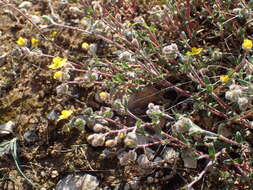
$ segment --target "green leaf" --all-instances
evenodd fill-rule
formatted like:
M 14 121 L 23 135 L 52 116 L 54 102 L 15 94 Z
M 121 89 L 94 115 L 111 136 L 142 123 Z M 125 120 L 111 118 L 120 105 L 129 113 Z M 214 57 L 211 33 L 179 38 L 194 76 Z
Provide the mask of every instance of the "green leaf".
M 80 118 L 76 118 L 73 124 L 75 128 L 76 128 L 80 131 L 83 131 L 85 129 L 86 121 L 85 120 Z
M 209 143 L 208 149 L 208 153 L 211 158 L 214 159 L 215 159 L 215 153 L 216 153 L 213 143 Z
M 209 85 L 211 83 L 209 79 L 209 77 L 205 76 L 203 80 L 205 83 L 205 84 Z
M 241 85 L 246 86 L 250 86 L 251 83 L 244 80 L 238 79 L 238 81 Z
M 207 85 L 206 89 L 208 93 L 212 93 L 213 91 L 213 86 L 211 85 Z
M 142 123 L 142 121 L 141 120 L 137 120 L 135 124 L 137 128 L 140 128 Z
M 140 120 L 138 120 L 138 122 L 137 120 L 135 124 L 138 130 L 138 133 L 144 136 L 145 136 L 145 132 L 144 128 L 140 125 L 142 125 L 142 121 Z
M 186 124 L 189 129 L 189 135 L 198 134 L 202 134 L 203 133 L 203 129 L 202 129 L 197 125 L 190 120 L 186 123 Z
M 178 133 L 177 136 L 177 138 L 183 142 L 184 143 L 188 145 L 192 145 L 191 144 L 188 139 L 183 136 L 183 135 Z

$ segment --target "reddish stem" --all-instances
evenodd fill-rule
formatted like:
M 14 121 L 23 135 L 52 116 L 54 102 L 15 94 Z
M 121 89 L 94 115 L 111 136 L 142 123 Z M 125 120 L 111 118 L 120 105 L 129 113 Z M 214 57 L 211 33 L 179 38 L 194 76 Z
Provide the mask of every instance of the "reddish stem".
M 191 13 L 190 4 L 190 0 L 186 0 L 186 17 L 188 21 L 188 25 L 185 27 L 187 27 L 187 31 L 190 38 L 192 37 L 192 30 L 190 22 L 190 11 Z

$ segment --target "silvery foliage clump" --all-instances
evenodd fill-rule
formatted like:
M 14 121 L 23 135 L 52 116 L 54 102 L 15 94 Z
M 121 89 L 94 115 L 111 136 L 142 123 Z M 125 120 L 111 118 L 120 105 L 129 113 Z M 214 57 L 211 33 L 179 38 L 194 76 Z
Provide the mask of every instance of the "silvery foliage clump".
M 229 90 L 226 92 L 225 97 L 226 99 L 232 101 L 230 102 L 234 102 L 238 104 L 240 110 L 244 110 L 252 106 L 252 100 L 253 84 L 251 84 L 248 86 L 243 86 L 235 84 L 231 84 L 229 87 Z
M 88 143 L 92 145 L 94 147 L 104 146 L 105 140 L 106 135 L 102 133 L 94 133 L 96 134 L 89 135 L 87 138 Z
M 161 117 L 162 119 L 165 115 L 166 114 L 162 111 L 160 106 L 158 105 L 154 105 L 153 103 L 149 103 L 148 107 L 148 111 L 147 109 L 146 113 L 152 121 L 153 124 L 159 124 L 161 121 Z
M 71 95 L 71 92 L 68 84 L 64 83 L 56 87 L 56 92 L 57 96 L 67 95 Z
M 91 130 L 95 133 L 93 133 L 87 136 L 87 140 L 89 144 L 95 147 L 104 146 L 105 144 L 110 147 L 117 145 L 118 141 L 117 139 L 113 139 L 110 141 L 107 140 L 106 137 L 110 128 L 107 126 L 109 125 L 108 121 L 103 118 L 112 118 L 114 114 L 113 113 L 112 109 L 109 107 L 101 107 L 100 110 L 94 112 L 92 108 L 90 107 L 86 107 L 88 108 L 85 108 L 82 114 L 82 115 L 72 119 L 69 123 L 69 125 L 81 131 L 85 131 L 87 129 Z
M 126 115 L 127 113 L 127 108 L 129 96 L 125 95 L 120 99 L 116 99 L 112 102 L 112 106 L 116 112 L 122 115 Z
M 104 130 L 108 130 L 107 124 L 108 126 L 108 121 L 105 120 L 104 117 L 108 118 L 112 118 L 113 116 L 113 112 L 111 108 L 107 107 L 100 107 L 102 108 L 98 111 L 93 112 L 92 108 L 88 107 L 83 112 L 82 116 L 85 121 L 86 121 L 86 125 L 87 127 L 95 132 L 100 132 Z
M 136 60 L 133 54 L 128 51 L 122 51 L 118 52 L 118 54 L 119 60 L 124 61 L 131 62 L 135 62 Z
M 180 56 L 180 52 L 179 52 L 177 44 L 173 43 L 169 45 L 168 45 L 164 47 L 163 46 L 162 53 L 170 58 L 176 58 L 179 54 Z
M 204 133 L 204 130 L 199 127 L 199 126 L 194 123 L 193 123 L 191 119 L 185 117 L 181 117 L 172 127 L 172 133 L 175 134 L 187 134 L 191 135 L 200 134 Z

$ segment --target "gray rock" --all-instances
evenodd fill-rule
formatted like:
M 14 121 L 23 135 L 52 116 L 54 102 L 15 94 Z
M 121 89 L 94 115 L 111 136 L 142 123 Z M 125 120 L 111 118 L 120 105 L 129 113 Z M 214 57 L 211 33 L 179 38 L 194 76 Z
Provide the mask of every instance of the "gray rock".
M 194 168 L 194 170 L 197 166 L 197 159 L 194 158 L 196 157 L 194 153 L 191 149 L 186 149 L 188 150 L 184 150 L 181 154 L 181 158 L 182 157 L 184 163 L 184 167 L 189 168 Z
M 98 181 L 97 177 L 94 176 L 89 174 L 70 174 L 58 182 L 58 183 L 55 190 L 96 190 L 99 185 L 99 181 Z
M 55 110 L 53 110 L 49 112 L 46 117 L 48 120 L 54 121 L 58 119 L 59 115 L 59 113 Z
M 6 53 L 0 56 L 0 66 L 3 66 L 6 60 L 6 58 L 8 54 Z M 1 37 L 1 32 L 0 35 Z
M 16 124 L 12 121 L 10 121 L 4 124 L 0 125 L 0 135 L 6 135 L 12 133 L 13 133 L 13 128 L 15 125 Z
M 30 128 L 29 128 L 27 132 L 25 132 L 24 136 L 24 140 L 28 143 L 33 143 L 37 141 L 39 139 L 36 133 L 36 127 L 34 126 Z

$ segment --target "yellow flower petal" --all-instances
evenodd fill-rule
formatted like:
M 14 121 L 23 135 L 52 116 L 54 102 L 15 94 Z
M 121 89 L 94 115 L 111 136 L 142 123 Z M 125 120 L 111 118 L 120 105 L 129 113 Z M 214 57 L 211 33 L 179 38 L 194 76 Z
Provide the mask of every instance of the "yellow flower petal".
M 220 76 L 220 81 L 224 83 L 227 83 L 229 80 L 229 76 L 227 75 L 224 75 Z
M 69 118 L 72 114 L 74 112 L 71 110 L 63 110 L 62 109 L 61 114 L 58 119 L 58 122 L 60 120 Z
M 39 40 L 35 38 L 31 38 L 31 43 L 33 48 L 34 47 L 38 46 L 38 42 Z
M 58 57 L 54 57 L 53 60 L 53 64 L 49 65 L 48 67 L 51 69 L 57 69 L 62 67 L 66 64 L 67 60 L 68 59 L 63 59 L 63 58 L 56 56 Z
M 22 37 L 19 37 L 17 41 L 15 42 L 20 46 L 25 46 L 26 44 L 26 39 Z
M 56 37 L 57 33 L 58 32 L 54 31 L 50 34 L 50 37 L 54 37 L 52 38 Z
M 120 133 L 119 136 L 120 139 L 122 139 L 126 137 L 127 136 L 123 133 Z
M 58 71 L 54 73 L 53 78 L 56 79 L 60 79 L 62 77 L 63 73 L 62 71 Z
M 189 51 L 185 54 L 190 55 L 197 55 L 201 53 L 203 49 L 204 48 L 198 48 L 194 47 L 190 49 L 192 50 L 190 51 Z
M 129 140 L 125 141 L 125 144 L 128 146 L 133 146 L 134 145 L 133 141 Z
M 89 46 L 89 44 L 85 42 L 83 42 L 81 46 L 83 48 L 81 49 L 88 50 Z
M 252 41 L 248 39 L 244 39 L 244 41 L 242 45 L 242 48 L 247 51 L 250 51 L 251 50 L 253 45 Z
M 101 92 L 100 91 L 99 96 L 102 100 L 105 100 L 109 98 L 109 93 L 105 92 Z

